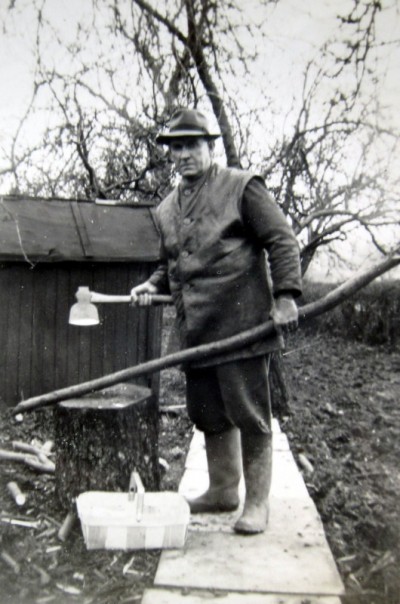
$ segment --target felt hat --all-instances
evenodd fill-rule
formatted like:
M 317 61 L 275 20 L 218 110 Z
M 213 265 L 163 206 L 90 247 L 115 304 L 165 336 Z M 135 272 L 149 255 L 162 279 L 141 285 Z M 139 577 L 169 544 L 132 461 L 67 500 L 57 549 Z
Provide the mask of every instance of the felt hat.
M 221 136 L 221 134 L 212 132 L 208 119 L 203 113 L 196 109 L 180 109 L 175 112 L 170 121 L 168 131 L 160 134 L 156 137 L 156 142 L 160 144 L 167 144 L 167 145 L 175 139 L 186 137 L 201 137 L 207 140 L 213 140 Z

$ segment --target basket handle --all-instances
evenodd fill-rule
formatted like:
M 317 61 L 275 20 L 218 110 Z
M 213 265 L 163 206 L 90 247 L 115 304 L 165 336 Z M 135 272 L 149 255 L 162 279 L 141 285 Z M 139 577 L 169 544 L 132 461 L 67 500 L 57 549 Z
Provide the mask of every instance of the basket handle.
M 137 471 L 132 471 L 130 478 L 128 496 L 128 500 L 132 501 L 135 500 L 135 494 L 136 496 L 136 519 L 139 523 L 141 521 L 143 513 L 144 501 L 144 496 L 145 490 L 140 476 Z

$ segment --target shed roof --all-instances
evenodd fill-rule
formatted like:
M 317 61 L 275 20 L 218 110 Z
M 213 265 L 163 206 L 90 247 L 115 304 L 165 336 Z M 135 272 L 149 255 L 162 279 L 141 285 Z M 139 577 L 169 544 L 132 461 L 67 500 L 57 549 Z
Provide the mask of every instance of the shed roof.
M 62 261 L 118 262 L 123 261 L 156 261 L 159 257 L 159 240 L 152 214 L 153 206 L 140 204 L 133 206 L 124 206 L 74 200 L 53 200 L 23 197 L 5 197 L 0 197 L 0 260 L 5 261 L 57 262 Z

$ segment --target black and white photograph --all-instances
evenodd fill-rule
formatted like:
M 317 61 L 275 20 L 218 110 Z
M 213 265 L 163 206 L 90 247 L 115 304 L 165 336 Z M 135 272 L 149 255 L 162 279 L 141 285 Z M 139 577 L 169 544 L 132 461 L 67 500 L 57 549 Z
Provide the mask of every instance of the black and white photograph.
M 395 0 L 0 0 L 0 604 L 400 604 L 400 4 Z

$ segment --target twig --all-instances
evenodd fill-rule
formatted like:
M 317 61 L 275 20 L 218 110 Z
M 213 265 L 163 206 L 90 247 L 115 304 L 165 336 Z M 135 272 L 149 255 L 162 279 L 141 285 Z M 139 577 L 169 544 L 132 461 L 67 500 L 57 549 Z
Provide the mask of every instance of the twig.
M 57 531 L 55 527 L 48 527 L 42 532 L 36 536 L 36 540 L 38 540 L 52 537 Z
M 122 572 L 123 575 L 126 575 L 131 569 L 131 567 L 133 563 L 135 560 L 135 555 L 133 555 L 129 561 L 124 565 Z
M 14 221 L 15 226 L 19 244 L 22 254 L 27 263 L 29 264 L 31 268 L 35 268 L 35 263 L 32 262 L 27 255 L 26 251 L 25 251 L 23 242 L 20 230 L 18 219 L 18 217 L 11 212 L 5 205 L 3 199 L 1 199 L 0 202 L 8 216 Z
M 61 550 L 62 548 L 62 546 L 60 545 L 53 545 L 55 546 L 51 546 L 46 549 L 45 552 L 47 554 L 53 553 Z
M 176 411 L 181 409 L 185 409 L 187 405 L 183 404 L 176 404 L 178 405 L 174 405 L 164 406 L 165 405 L 160 406 L 160 413 L 167 413 Z
M 20 566 L 18 562 L 16 562 L 12 556 L 5 551 L 3 550 L 0 555 L 4 562 L 13 570 L 15 574 L 19 574 L 20 570 Z
M 58 528 L 61 526 L 61 523 L 52 517 L 45 513 L 42 513 L 42 517 L 54 526 Z
M 297 348 L 282 353 L 282 356 L 286 357 L 297 352 L 314 346 L 316 344 L 309 344 L 311 345 L 307 345 Z

